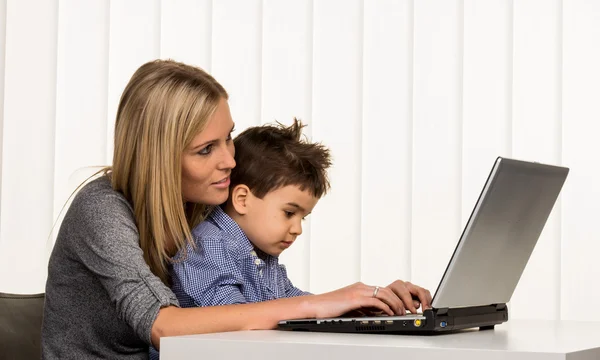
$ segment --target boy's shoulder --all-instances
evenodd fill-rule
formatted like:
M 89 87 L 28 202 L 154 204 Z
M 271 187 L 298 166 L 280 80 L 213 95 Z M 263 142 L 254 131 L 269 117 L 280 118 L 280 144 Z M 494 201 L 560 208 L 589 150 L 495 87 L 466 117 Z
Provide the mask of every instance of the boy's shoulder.
M 222 238 L 226 236 L 226 232 L 214 223 L 208 220 L 204 220 L 197 225 L 192 229 L 192 234 L 195 239 L 204 238 Z
M 192 234 L 195 242 L 198 247 L 206 251 L 213 252 L 218 250 L 223 251 L 227 251 L 230 255 L 235 256 L 239 255 L 241 246 L 240 239 L 236 239 L 231 233 L 217 224 L 207 219 L 200 223 L 192 229 Z

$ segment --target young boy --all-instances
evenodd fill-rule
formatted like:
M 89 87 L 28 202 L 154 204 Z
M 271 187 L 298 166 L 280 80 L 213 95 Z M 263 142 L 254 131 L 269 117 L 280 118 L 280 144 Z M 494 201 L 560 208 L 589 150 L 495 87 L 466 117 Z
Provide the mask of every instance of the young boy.
M 284 266 L 278 263 L 278 256 L 291 245 L 302 232 L 302 220 L 309 215 L 318 201 L 330 189 L 326 170 L 331 166 L 330 151 L 320 144 L 307 142 L 301 139 L 303 125 L 296 118 L 290 127 L 268 125 L 249 128 L 235 138 L 236 166 L 231 173 L 230 196 L 227 202 L 219 207 L 215 207 L 206 220 L 192 230 L 197 249 L 188 248 L 179 261 L 175 261 L 171 271 L 172 287 L 182 307 L 203 306 L 248 303 L 310 294 L 293 286 L 288 277 Z
M 207 306 L 257 302 L 310 294 L 293 286 L 288 277 L 284 266 L 278 263 L 278 256 L 291 245 L 302 232 L 302 219 L 309 215 L 318 201 L 330 189 L 326 170 L 331 166 L 330 151 L 322 145 L 301 140 L 302 125 L 296 118 L 291 126 L 260 126 L 247 129 L 234 139 L 236 165 L 230 176 L 230 196 L 226 203 L 214 209 L 203 222 L 193 229 L 195 247 L 189 247 L 177 255 L 170 271 L 172 288 L 182 307 Z M 432 299 L 429 292 L 415 285 L 398 280 L 385 288 L 373 287 L 358 283 L 338 291 L 351 288 L 371 298 L 384 298 L 396 314 L 403 314 L 405 307 L 414 313 L 420 304 L 409 297 L 420 294 L 419 298 L 428 307 Z M 150 354 L 151 359 L 158 359 L 158 352 L 152 348 Z

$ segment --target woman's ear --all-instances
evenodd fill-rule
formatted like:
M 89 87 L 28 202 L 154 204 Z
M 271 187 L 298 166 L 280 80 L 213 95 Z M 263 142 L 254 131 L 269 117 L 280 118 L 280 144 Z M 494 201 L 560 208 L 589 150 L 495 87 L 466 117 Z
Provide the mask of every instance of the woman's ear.
M 246 185 L 240 184 L 235 186 L 231 193 L 231 202 L 234 209 L 237 213 L 241 215 L 245 215 L 248 211 L 249 199 L 251 195 L 250 189 Z

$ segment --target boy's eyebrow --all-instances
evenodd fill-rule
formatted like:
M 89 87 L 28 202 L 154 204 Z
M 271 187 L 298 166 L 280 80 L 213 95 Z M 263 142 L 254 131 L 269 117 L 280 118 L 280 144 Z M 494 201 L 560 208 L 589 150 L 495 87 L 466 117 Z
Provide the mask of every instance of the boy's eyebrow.
M 218 141 L 218 139 L 212 139 L 214 140 L 210 140 L 198 145 L 193 147 L 191 150 L 194 151 L 194 150 L 202 147 L 211 143 Z M 233 132 L 233 131 L 235 127 L 235 122 L 234 124 L 228 134 L 232 134 L 230 133 Z
M 297 204 L 293 202 L 289 202 L 286 204 L 297 208 L 299 209 L 299 210 L 304 212 L 305 210 L 304 208 Z

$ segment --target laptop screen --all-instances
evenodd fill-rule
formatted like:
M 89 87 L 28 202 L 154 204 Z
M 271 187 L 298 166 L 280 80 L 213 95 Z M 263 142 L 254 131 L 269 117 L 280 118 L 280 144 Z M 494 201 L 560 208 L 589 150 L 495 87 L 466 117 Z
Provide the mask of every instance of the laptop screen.
M 557 199 L 568 174 L 569 168 L 503 158 L 499 157 L 495 162 L 481 193 L 477 201 L 434 296 L 432 304 L 434 308 L 453 308 L 507 303 L 510 299 Z

